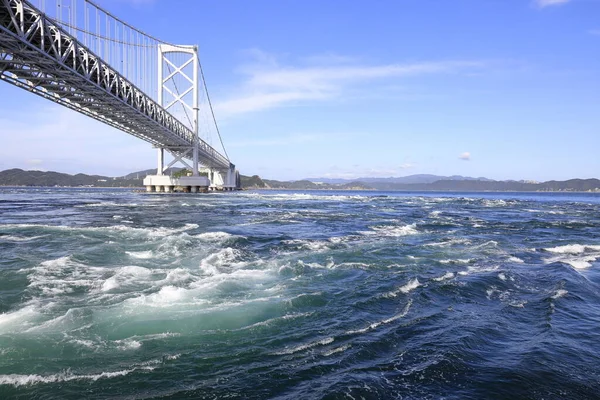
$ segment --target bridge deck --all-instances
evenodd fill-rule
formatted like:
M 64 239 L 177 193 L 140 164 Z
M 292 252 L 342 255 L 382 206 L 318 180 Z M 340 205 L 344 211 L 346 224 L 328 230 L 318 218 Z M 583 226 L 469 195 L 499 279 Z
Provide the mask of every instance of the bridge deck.
M 191 159 L 192 152 L 188 150 L 194 145 L 194 132 L 187 127 L 90 50 L 62 29 L 57 23 L 23 0 L 0 0 L 0 79 L 4 80 L 105 123 L 157 146 L 167 148 L 175 154 Z M 199 138 L 199 162 L 205 166 L 217 169 L 231 169 L 231 164 L 228 159 Z

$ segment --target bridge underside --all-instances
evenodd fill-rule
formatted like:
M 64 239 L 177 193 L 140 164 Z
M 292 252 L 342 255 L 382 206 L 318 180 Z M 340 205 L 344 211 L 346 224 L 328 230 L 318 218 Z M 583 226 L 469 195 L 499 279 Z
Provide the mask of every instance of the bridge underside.
M 0 0 L 0 79 L 86 115 L 146 141 L 157 147 L 167 149 L 177 157 L 192 159 L 192 149 L 198 145 L 198 162 L 215 170 L 231 171 L 235 168 L 227 159 L 205 142 L 195 136 L 194 132 L 184 125 L 152 99 L 50 19 L 23 0 Z

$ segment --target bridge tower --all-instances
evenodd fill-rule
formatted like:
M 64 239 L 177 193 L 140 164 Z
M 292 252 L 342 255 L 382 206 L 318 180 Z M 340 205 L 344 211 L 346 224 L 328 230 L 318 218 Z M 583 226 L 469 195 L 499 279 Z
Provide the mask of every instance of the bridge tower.
M 205 145 L 199 136 L 199 66 L 198 47 L 194 45 L 176 45 L 161 43 L 158 47 L 158 104 L 167 111 L 174 113 L 179 112 L 181 120 L 187 120 L 193 133 L 191 145 L 187 147 L 175 146 L 157 146 L 158 155 L 157 160 L 157 173 L 146 177 L 144 184 L 149 192 L 160 191 L 171 192 L 176 185 L 192 192 L 214 190 L 233 190 L 238 188 L 235 166 L 231 163 L 228 169 L 218 168 L 211 165 L 205 165 L 200 175 L 199 156 L 200 146 Z M 179 162 L 192 171 L 191 176 L 184 176 L 177 178 L 164 175 L 164 171 Z M 165 150 L 173 156 L 173 160 L 165 167 Z M 191 159 L 191 166 L 186 162 L 186 158 Z

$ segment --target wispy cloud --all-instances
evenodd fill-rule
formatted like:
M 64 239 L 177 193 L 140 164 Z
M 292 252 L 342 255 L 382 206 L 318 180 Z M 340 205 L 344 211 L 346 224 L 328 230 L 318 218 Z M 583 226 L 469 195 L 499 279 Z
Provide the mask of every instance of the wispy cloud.
M 534 2 L 538 7 L 542 8 L 550 6 L 554 6 L 558 5 L 565 4 L 571 1 L 572 0 L 534 0 Z
M 339 99 L 349 90 L 366 83 L 370 84 L 377 81 L 405 79 L 428 74 L 440 74 L 468 72 L 482 68 L 486 63 L 479 61 L 463 61 L 459 60 L 385 64 L 377 65 L 358 64 L 353 59 L 337 55 L 316 56 L 304 59 L 305 63 L 298 65 L 284 65 L 274 56 L 256 49 L 246 53 L 252 56 L 253 62 L 244 65 L 236 71 L 244 77 L 241 86 L 235 90 L 239 95 L 217 103 L 216 108 L 221 116 L 257 111 L 281 106 L 302 104 L 307 102 Z M 307 59 L 311 61 L 306 64 Z
M 465 152 L 461 154 L 460 154 L 458 158 L 465 161 L 469 161 L 471 160 L 471 156 L 470 152 Z

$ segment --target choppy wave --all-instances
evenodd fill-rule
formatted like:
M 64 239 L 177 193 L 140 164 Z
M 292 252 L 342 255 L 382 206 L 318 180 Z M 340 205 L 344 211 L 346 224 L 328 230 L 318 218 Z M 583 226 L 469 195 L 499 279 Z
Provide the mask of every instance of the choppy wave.
M 188 196 L 148 196 L 127 191 L 61 192 L 19 190 L 4 194 L 6 208 L 23 212 L 0 214 L 0 398 L 52 398 L 64 393 L 85 393 L 94 398 L 178 396 L 182 397 L 293 398 L 319 397 L 338 398 L 448 397 L 593 398 L 600 390 L 595 358 L 600 314 L 597 279 L 600 256 L 600 195 L 569 195 L 568 199 L 549 195 L 439 194 L 324 192 L 250 192 Z

